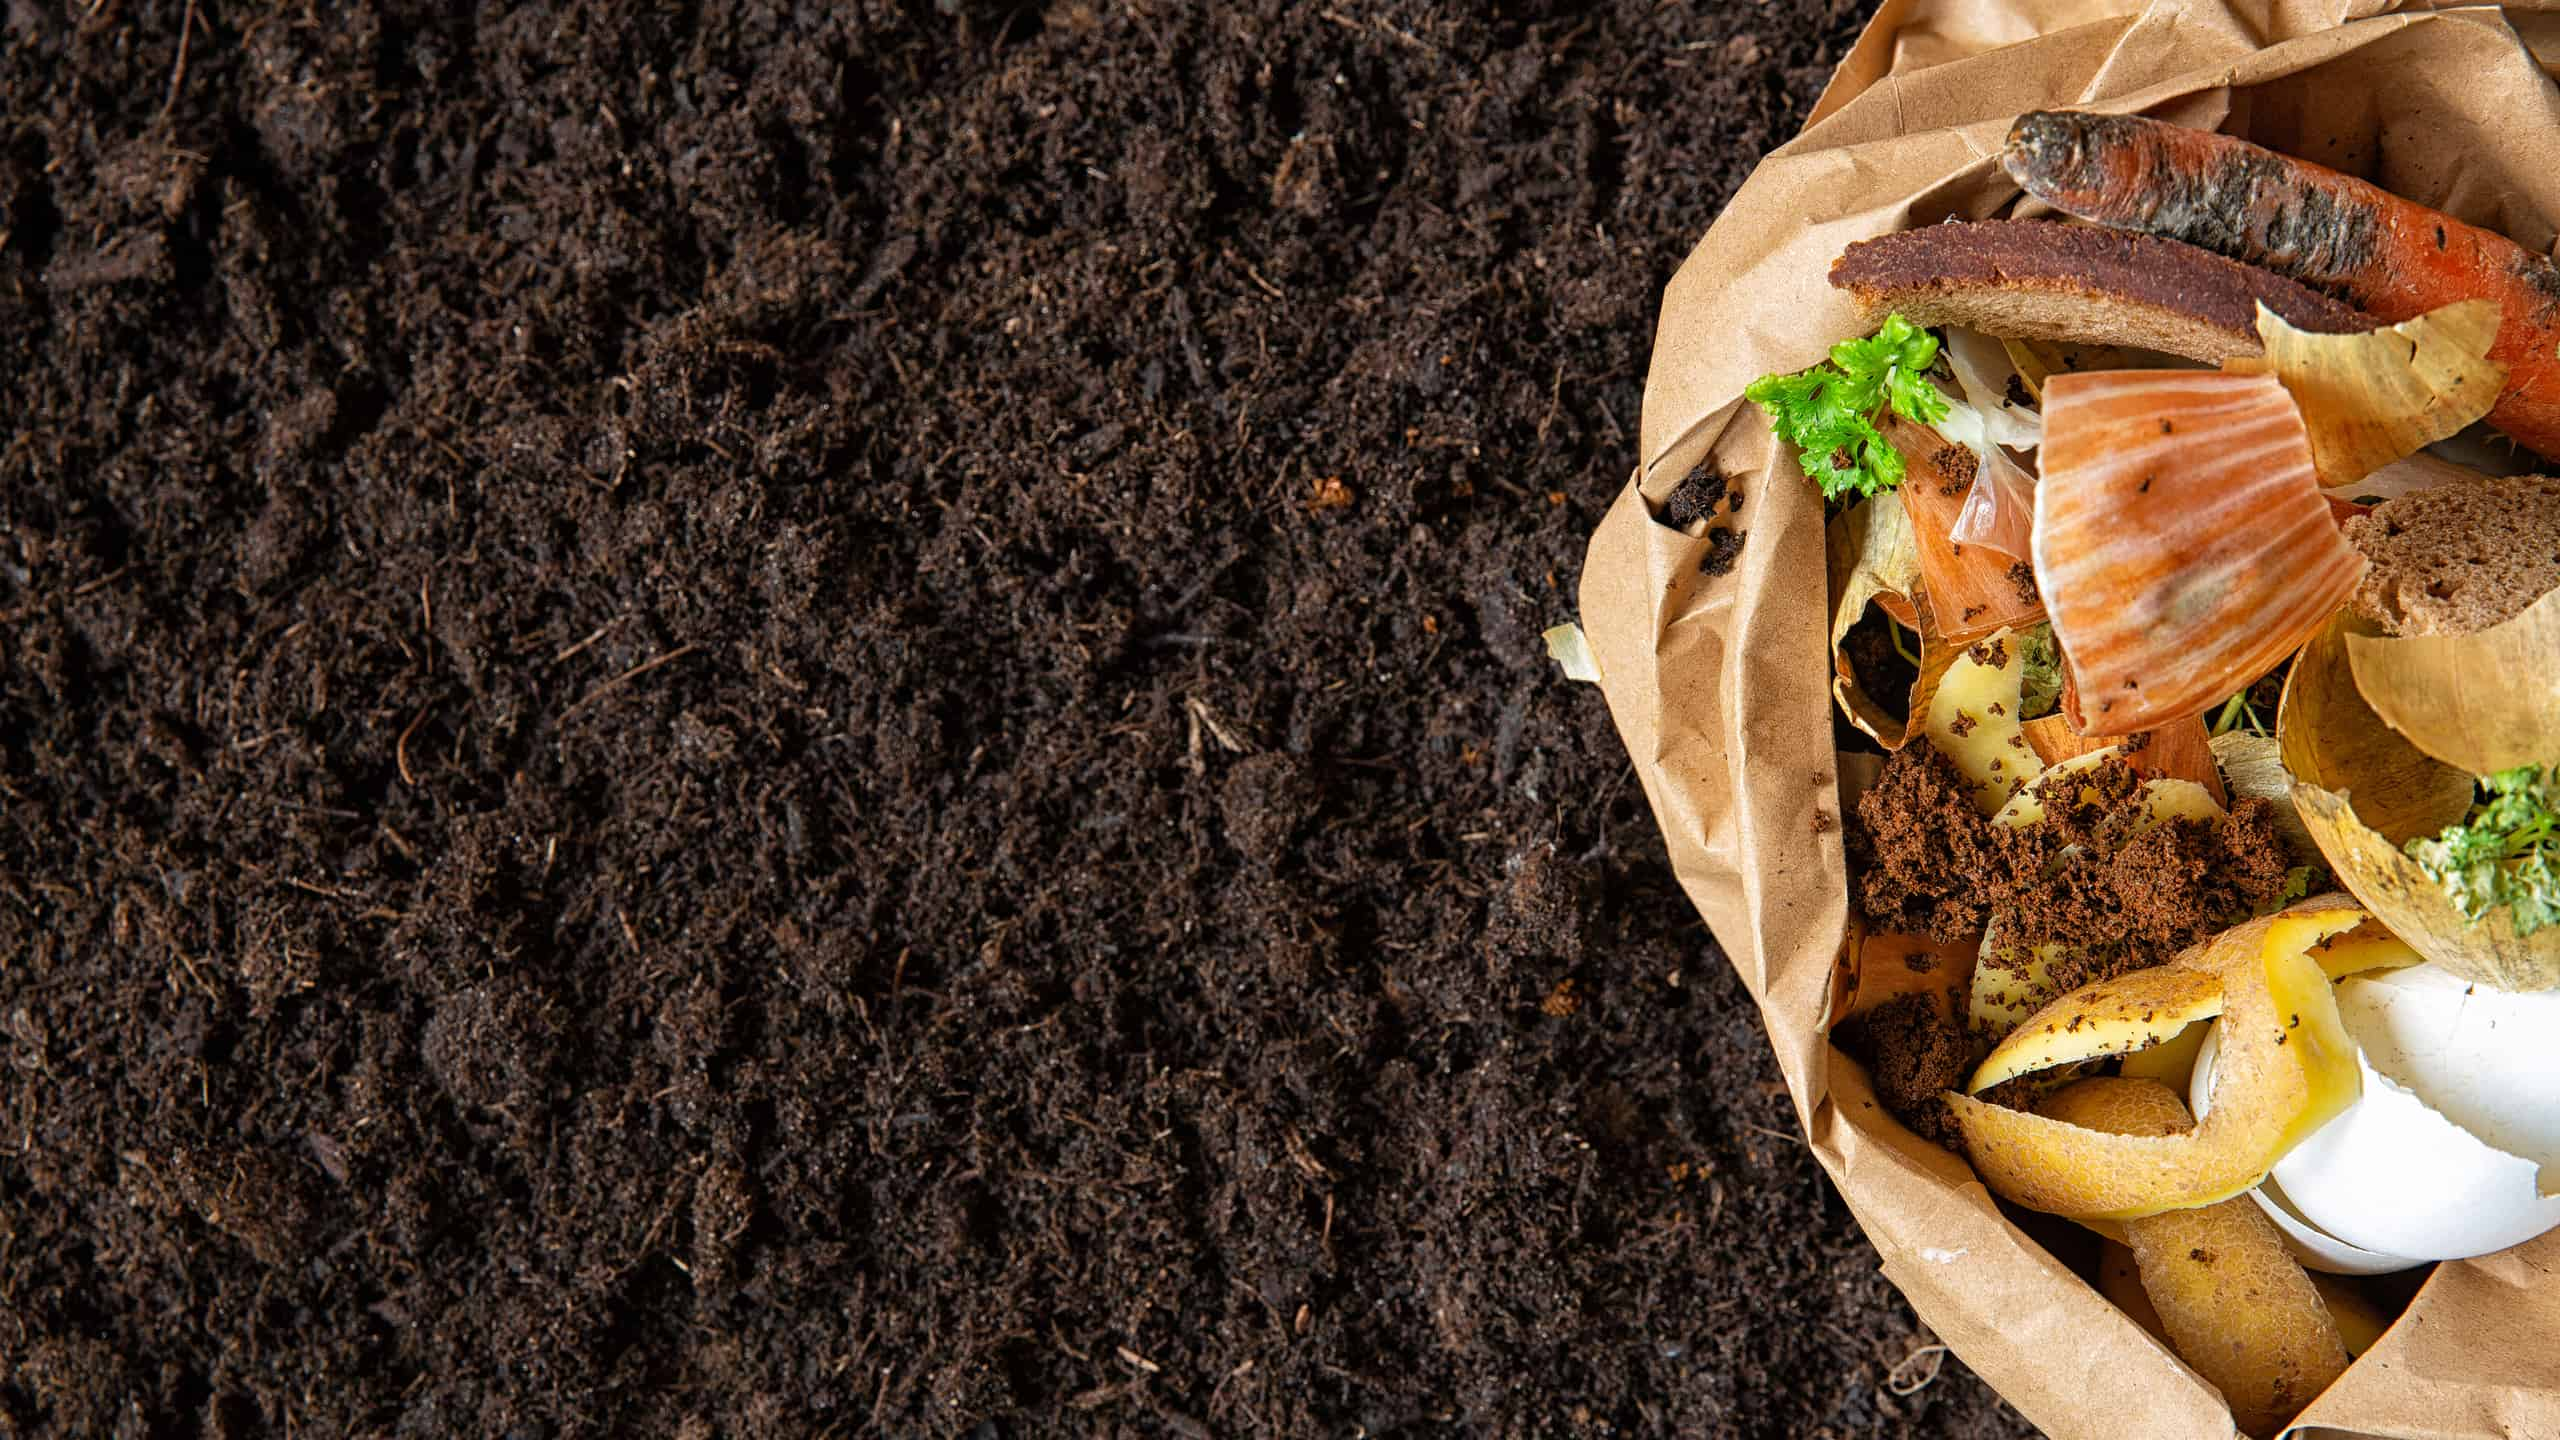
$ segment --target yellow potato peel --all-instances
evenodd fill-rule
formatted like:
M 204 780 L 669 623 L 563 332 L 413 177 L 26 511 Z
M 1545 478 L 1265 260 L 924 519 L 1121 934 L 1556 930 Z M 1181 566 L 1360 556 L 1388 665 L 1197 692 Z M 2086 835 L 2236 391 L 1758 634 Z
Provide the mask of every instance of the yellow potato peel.
M 2350 1358 L 2335 1320 L 2310 1276 L 2287 1250 L 2280 1233 L 2253 1202 L 2243 1198 L 2126 1221 L 2124 1237 L 2160 1331 L 2187 1363 L 2221 1392 L 2241 1430 L 2252 1435 L 2272 1435 L 2343 1372 Z M 2168 1088 L 2146 1080 L 2094 1079 L 2067 1087 L 2045 1102 L 2046 1114 L 2098 1132 L 2155 1139 L 2180 1137 L 2195 1128 L 2184 1106 Z
M 2064 759 L 2040 770 L 2035 779 L 2007 799 L 1994 814 L 1994 822 L 2013 827 L 2024 827 L 2046 818 L 2046 802 L 2054 786 L 2064 783 L 2070 776 L 2093 769 L 2106 761 L 2120 756 L 2120 746 L 2110 745 Z M 2075 805 L 2095 804 L 2101 795 L 2092 787 L 2083 784 L 2076 793 Z
M 1980 1064 L 1966 1089 L 1975 1094 L 2019 1075 L 2110 1054 L 2131 1055 L 2168 1042 L 2189 1028 L 2223 1013 L 2226 977 L 2262 955 L 2261 945 L 2300 944 L 2326 979 L 2409 962 L 2414 956 L 2386 935 L 2339 948 L 2346 932 L 2365 925 L 2365 916 L 2334 894 L 2305 901 L 2286 912 L 2228 930 L 2165 964 L 2086 985 L 2048 1003 L 2009 1033 Z
M 2275 375 L 2293 396 L 2303 415 L 2315 467 L 2325 488 L 2346 485 L 2433 442 L 2447 438 L 2488 413 L 2503 387 L 2507 368 L 2487 357 L 2501 324 L 2497 303 L 2479 299 L 2456 302 L 2396 325 L 2348 334 L 2319 334 L 2298 329 L 2260 304 L 2256 322 L 2265 353 L 2223 362 L 2226 373 Z
M 2522 765 L 2560 763 L 2560 645 L 2560 590 L 2553 590 L 2512 618 L 2486 629 L 2463 634 L 2386 637 L 2349 632 L 2344 642 L 2357 689 L 2379 717 L 2423 753 L 2469 775 L 2485 775 Z
M 2494 908 L 2475 921 L 2465 917 L 2443 888 L 2401 849 L 2405 840 L 2462 820 L 2475 793 L 2472 776 L 2426 754 L 2380 718 L 2358 688 L 2347 650 L 2361 624 L 2341 611 L 2303 648 L 2288 678 L 2278 717 L 2278 739 L 2296 810 L 2338 880 L 2391 932 L 2424 958 L 2465 979 L 2516 992 L 2560 987 L 2560 926 L 2518 937 L 2507 907 Z
M 2327 975 L 2307 952 L 2314 942 L 2361 922 L 2362 912 L 2322 896 L 2285 912 L 2232 928 L 2175 963 L 2219 974 L 2225 1023 L 2218 1092 L 2230 1097 L 2189 1133 L 2169 1137 L 2108 1134 L 1951 1092 L 1945 1098 L 1979 1175 L 1992 1190 L 2024 1206 L 2077 1219 L 2130 1219 L 2222 1201 L 2251 1187 L 2303 1137 L 2351 1105 L 2361 1092 L 2355 1051 L 2338 1018 Z M 2084 1047 L 2102 1038 L 2101 1027 L 2085 1025 L 2075 1033 Z M 2047 1008 L 2067 1011 L 2076 993 Z M 2076 1056 L 2048 1050 L 2055 1064 Z
M 2224 1008 L 2222 976 L 2211 971 L 2172 964 L 2137 971 L 2085 987 L 2045 1007 L 2013 1031 L 1987 1057 L 1968 1082 L 1967 1091 L 1974 1094 L 2021 1075 L 2100 1055 L 2130 1053 L 2162 1044 L 2193 1023 L 2219 1015 Z
M 1929 740 L 1973 782 L 1976 802 L 1986 815 L 1995 815 L 2042 776 L 2044 766 L 2022 734 L 2020 719 L 2025 664 L 2024 653 L 2012 631 L 2004 629 L 1955 654 L 1924 700 L 1916 698 Z M 1998 664 L 1985 663 L 1985 657 L 1997 658 Z

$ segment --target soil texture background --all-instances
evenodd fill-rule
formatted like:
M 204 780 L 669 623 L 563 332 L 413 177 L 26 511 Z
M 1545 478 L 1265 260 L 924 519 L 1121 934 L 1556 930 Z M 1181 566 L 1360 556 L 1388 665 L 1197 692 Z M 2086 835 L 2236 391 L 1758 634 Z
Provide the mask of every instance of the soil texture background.
M 1558 678 L 1537 632 L 1569 616 L 1585 537 L 1628 471 L 1658 289 L 1759 154 L 1791 134 L 1864 14 L 1852 3 L 925 3 L 488 6 L 13 0 L 0 7 L 0 1436 L 2005 1435 L 2025 1432 L 1980 1383 L 1937 1357 L 1801 1144 L 1753 1009 L 1675 885 L 1598 693 Z

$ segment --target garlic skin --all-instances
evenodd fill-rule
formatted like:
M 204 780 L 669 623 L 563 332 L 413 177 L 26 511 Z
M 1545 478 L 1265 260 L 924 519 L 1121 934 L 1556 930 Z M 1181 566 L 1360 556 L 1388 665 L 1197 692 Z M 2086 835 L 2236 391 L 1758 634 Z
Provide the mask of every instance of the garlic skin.
M 2415 1263 L 2471 1257 L 2510 1248 L 2560 1224 L 2560 1168 L 2560 994 L 2497 992 L 2430 964 L 2349 978 L 2335 987 L 2341 1020 L 2358 1047 L 2363 1094 L 2357 1102 L 2278 1161 L 2271 1177 L 2296 1214 L 2289 1217 L 2346 1246 Z M 2209 1094 L 2210 1057 L 2199 1056 L 2196 1090 Z

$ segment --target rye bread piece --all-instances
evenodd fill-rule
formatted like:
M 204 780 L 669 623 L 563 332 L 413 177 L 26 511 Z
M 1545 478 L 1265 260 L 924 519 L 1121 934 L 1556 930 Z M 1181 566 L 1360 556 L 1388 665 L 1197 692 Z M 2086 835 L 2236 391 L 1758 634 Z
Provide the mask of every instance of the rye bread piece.
M 2515 616 L 2560 584 L 2560 477 L 2521 476 L 2450 485 L 2390 500 L 2343 524 L 2343 534 L 2370 564 L 2351 601 L 2357 611 L 2395 635 L 2460 634 L 2488 628 Z
M 1831 267 L 1830 283 L 1850 293 L 1870 326 L 1895 311 L 1922 325 L 1957 325 L 2008 338 L 2128 346 L 2210 363 L 2262 352 L 2255 328 L 2255 306 L 2260 302 L 2297 327 L 2327 334 L 2371 329 L 2378 323 L 2361 312 L 2280 276 L 2177 241 L 2054 221 L 1983 221 L 1932 225 L 1850 245 Z

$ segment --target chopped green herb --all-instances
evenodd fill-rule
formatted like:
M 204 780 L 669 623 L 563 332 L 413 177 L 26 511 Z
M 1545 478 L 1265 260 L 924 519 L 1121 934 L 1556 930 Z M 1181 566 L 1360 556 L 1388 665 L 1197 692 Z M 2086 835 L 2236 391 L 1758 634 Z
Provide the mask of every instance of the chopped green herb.
M 1899 486 L 1906 472 L 1903 460 L 1874 422 L 1886 408 L 1918 423 L 1936 423 L 1948 414 L 1948 402 L 1927 375 L 1937 358 L 1939 342 L 1930 332 L 1893 313 L 1873 337 L 1835 344 L 1827 362 L 1800 373 L 1766 375 L 1746 388 L 1745 397 L 1768 413 L 1777 435 L 1800 450 L 1802 466 L 1828 499 L 1880 494 Z
M 2019 718 L 2022 722 L 2054 713 L 2059 709 L 2062 686 L 2061 655 L 2049 624 L 2040 624 L 2019 633 L 2017 637 L 2023 660 L 2022 693 Z
M 2406 852 L 2439 884 L 2467 918 L 2477 920 L 2501 905 L 2510 907 L 2515 934 L 2521 937 L 2560 922 L 2560 771 L 2527 764 L 2481 778 L 2480 785 L 2487 795 L 2460 824 L 2446 827 L 2435 838 L 2419 837 L 2407 841 Z

